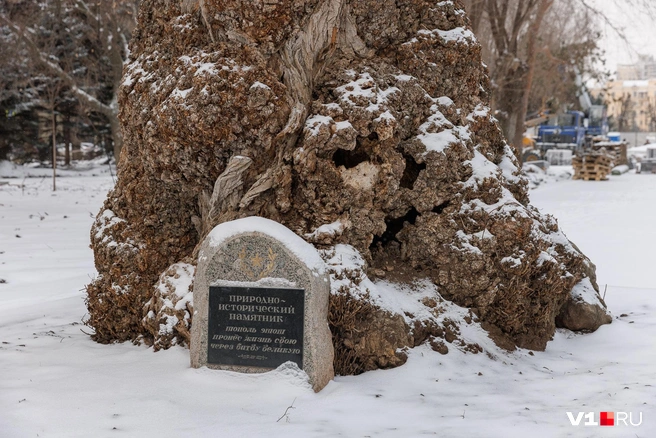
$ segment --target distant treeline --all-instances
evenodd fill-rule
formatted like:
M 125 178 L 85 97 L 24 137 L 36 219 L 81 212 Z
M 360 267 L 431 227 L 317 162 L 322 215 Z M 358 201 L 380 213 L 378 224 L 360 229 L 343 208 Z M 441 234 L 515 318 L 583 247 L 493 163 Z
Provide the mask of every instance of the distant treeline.
M 124 64 L 129 54 L 128 43 L 135 24 L 139 0 L 98 1 L 94 0 L 0 0 L 0 118 L 0 158 L 23 162 L 51 160 L 53 144 L 64 145 L 63 159 L 68 162 L 84 141 L 101 146 L 110 154 L 119 152 L 122 142 L 117 118 L 118 110 L 116 95 Z

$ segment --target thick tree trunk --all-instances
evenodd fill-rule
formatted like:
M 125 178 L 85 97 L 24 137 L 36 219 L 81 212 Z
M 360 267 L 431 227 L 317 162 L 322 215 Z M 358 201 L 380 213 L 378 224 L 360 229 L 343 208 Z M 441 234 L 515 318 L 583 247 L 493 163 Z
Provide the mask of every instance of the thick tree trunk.
M 470 19 L 472 31 L 477 35 L 479 30 L 485 9 L 486 0 L 465 0 L 464 2 L 468 15 Z
M 467 307 L 522 347 L 543 348 L 555 329 L 555 318 L 573 287 L 586 278 L 585 257 L 570 245 L 553 220 L 529 206 L 526 182 L 488 106 L 485 75 L 478 45 L 457 2 L 419 2 L 324 0 L 257 2 L 242 0 L 188 0 L 183 14 L 177 1 L 145 0 L 119 98 L 124 139 L 116 185 L 98 215 L 91 236 L 99 276 L 88 288 L 89 322 L 99 343 L 143 338 L 161 348 L 187 342 L 193 311 L 181 299 L 189 293 L 188 285 L 176 291 L 181 274 L 192 272 L 198 256 L 194 250 L 214 225 L 251 215 L 277 220 L 322 250 L 335 284 L 331 301 L 331 324 L 338 372 L 350 373 L 403 364 L 402 350 L 444 333 L 432 318 L 394 314 L 369 301 L 368 276 L 403 283 L 430 280 L 443 296 Z M 509 94 L 526 73 L 510 59 L 507 68 L 515 74 L 504 85 Z M 514 90 L 505 110 L 516 119 L 523 88 Z M 434 292 L 421 315 L 438 314 L 432 304 L 442 299 Z
M 521 163 L 521 142 L 523 131 L 523 125 L 524 119 L 522 115 L 522 109 L 524 94 L 526 87 L 527 65 L 511 54 L 507 54 L 505 57 L 501 58 L 496 68 L 497 72 L 496 76 L 499 88 L 496 94 L 495 104 L 495 108 L 498 112 L 498 118 L 505 136 L 515 148 L 517 158 Z
M 524 125 L 535 68 L 537 40 L 543 19 L 554 0 L 521 0 L 514 2 L 503 0 L 485 0 L 485 8 L 490 24 L 490 28 L 498 57 L 493 74 L 493 82 L 498 86 L 493 101 L 493 108 L 499 112 L 498 116 L 504 133 L 514 147 L 520 163 L 523 141 Z M 474 3 L 479 0 L 469 0 Z

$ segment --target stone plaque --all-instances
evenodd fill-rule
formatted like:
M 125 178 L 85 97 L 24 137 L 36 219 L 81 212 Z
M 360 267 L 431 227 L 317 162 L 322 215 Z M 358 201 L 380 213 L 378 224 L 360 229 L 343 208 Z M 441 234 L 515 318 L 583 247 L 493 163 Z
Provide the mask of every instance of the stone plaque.
M 279 223 L 259 217 L 250 217 L 220 224 L 211 231 L 201 245 L 193 288 L 194 313 L 191 330 L 190 358 L 192 367 L 203 367 L 250 373 L 258 373 L 272 370 L 286 361 L 293 361 L 306 373 L 315 391 L 321 390 L 334 376 L 333 364 L 334 352 L 327 319 L 330 289 L 330 284 L 325 265 L 316 249 L 290 230 Z
M 233 365 L 275 368 L 288 361 L 294 362 L 303 369 L 304 289 L 247 287 L 210 286 L 208 330 L 208 364 Z

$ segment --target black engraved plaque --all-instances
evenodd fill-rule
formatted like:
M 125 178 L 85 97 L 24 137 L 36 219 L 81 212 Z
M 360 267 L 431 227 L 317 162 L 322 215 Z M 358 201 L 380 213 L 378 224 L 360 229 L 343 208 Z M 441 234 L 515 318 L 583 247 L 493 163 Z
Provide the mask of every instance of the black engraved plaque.
M 302 370 L 303 360 L 304 289 L 253 287 L 210 286 L 209 291 L 208 344 L 208 363 L 219 365 L 244 366 L 275 368 L 287 361 L 295 362 Z

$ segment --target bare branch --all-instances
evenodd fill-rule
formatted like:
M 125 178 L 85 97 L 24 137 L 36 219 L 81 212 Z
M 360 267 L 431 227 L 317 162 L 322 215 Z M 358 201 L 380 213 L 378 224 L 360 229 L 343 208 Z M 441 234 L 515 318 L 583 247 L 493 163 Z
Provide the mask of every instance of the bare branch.
M 57 64 L 49 59 L 49 55 L 41 51 L 40 49 L 27 33 L 34 33 L 34 30 L 30 28 L 22 28 L 6 18 L 4 15 L 0 15 L 0 21 L 8 27 L 26 46 L 32 55 L 33 59 L 65 83 L 75 95 L 81 101 L 87 105 L 94 111 L 98 112 L 108 117 L 116 117 L 116 112 L 111 106 L 104 104 L 90 94 L 78 87 L 77 82 L 70 74 L 65 71 Z
M 288 406 L 283 414 L 276 422 L 278 422 L 282 419 L 286 417 L 287 417 L 287 421 L 289 421 L 288 412 L 291 409 L 295 409 L 295 407 L 293 406 L 296 399 L 297 398 L 295 398 L 290 406 Z
M 623 29 L 616 26 L 610 19 L 610 17 L 598 9 L 592 6 L 585 0 L 578 0 L 583 7 L 590 12 L 597 18 L 599 18 L 602 22 L 608 26 L 621 38 L 626 42 L 626 37 Z

